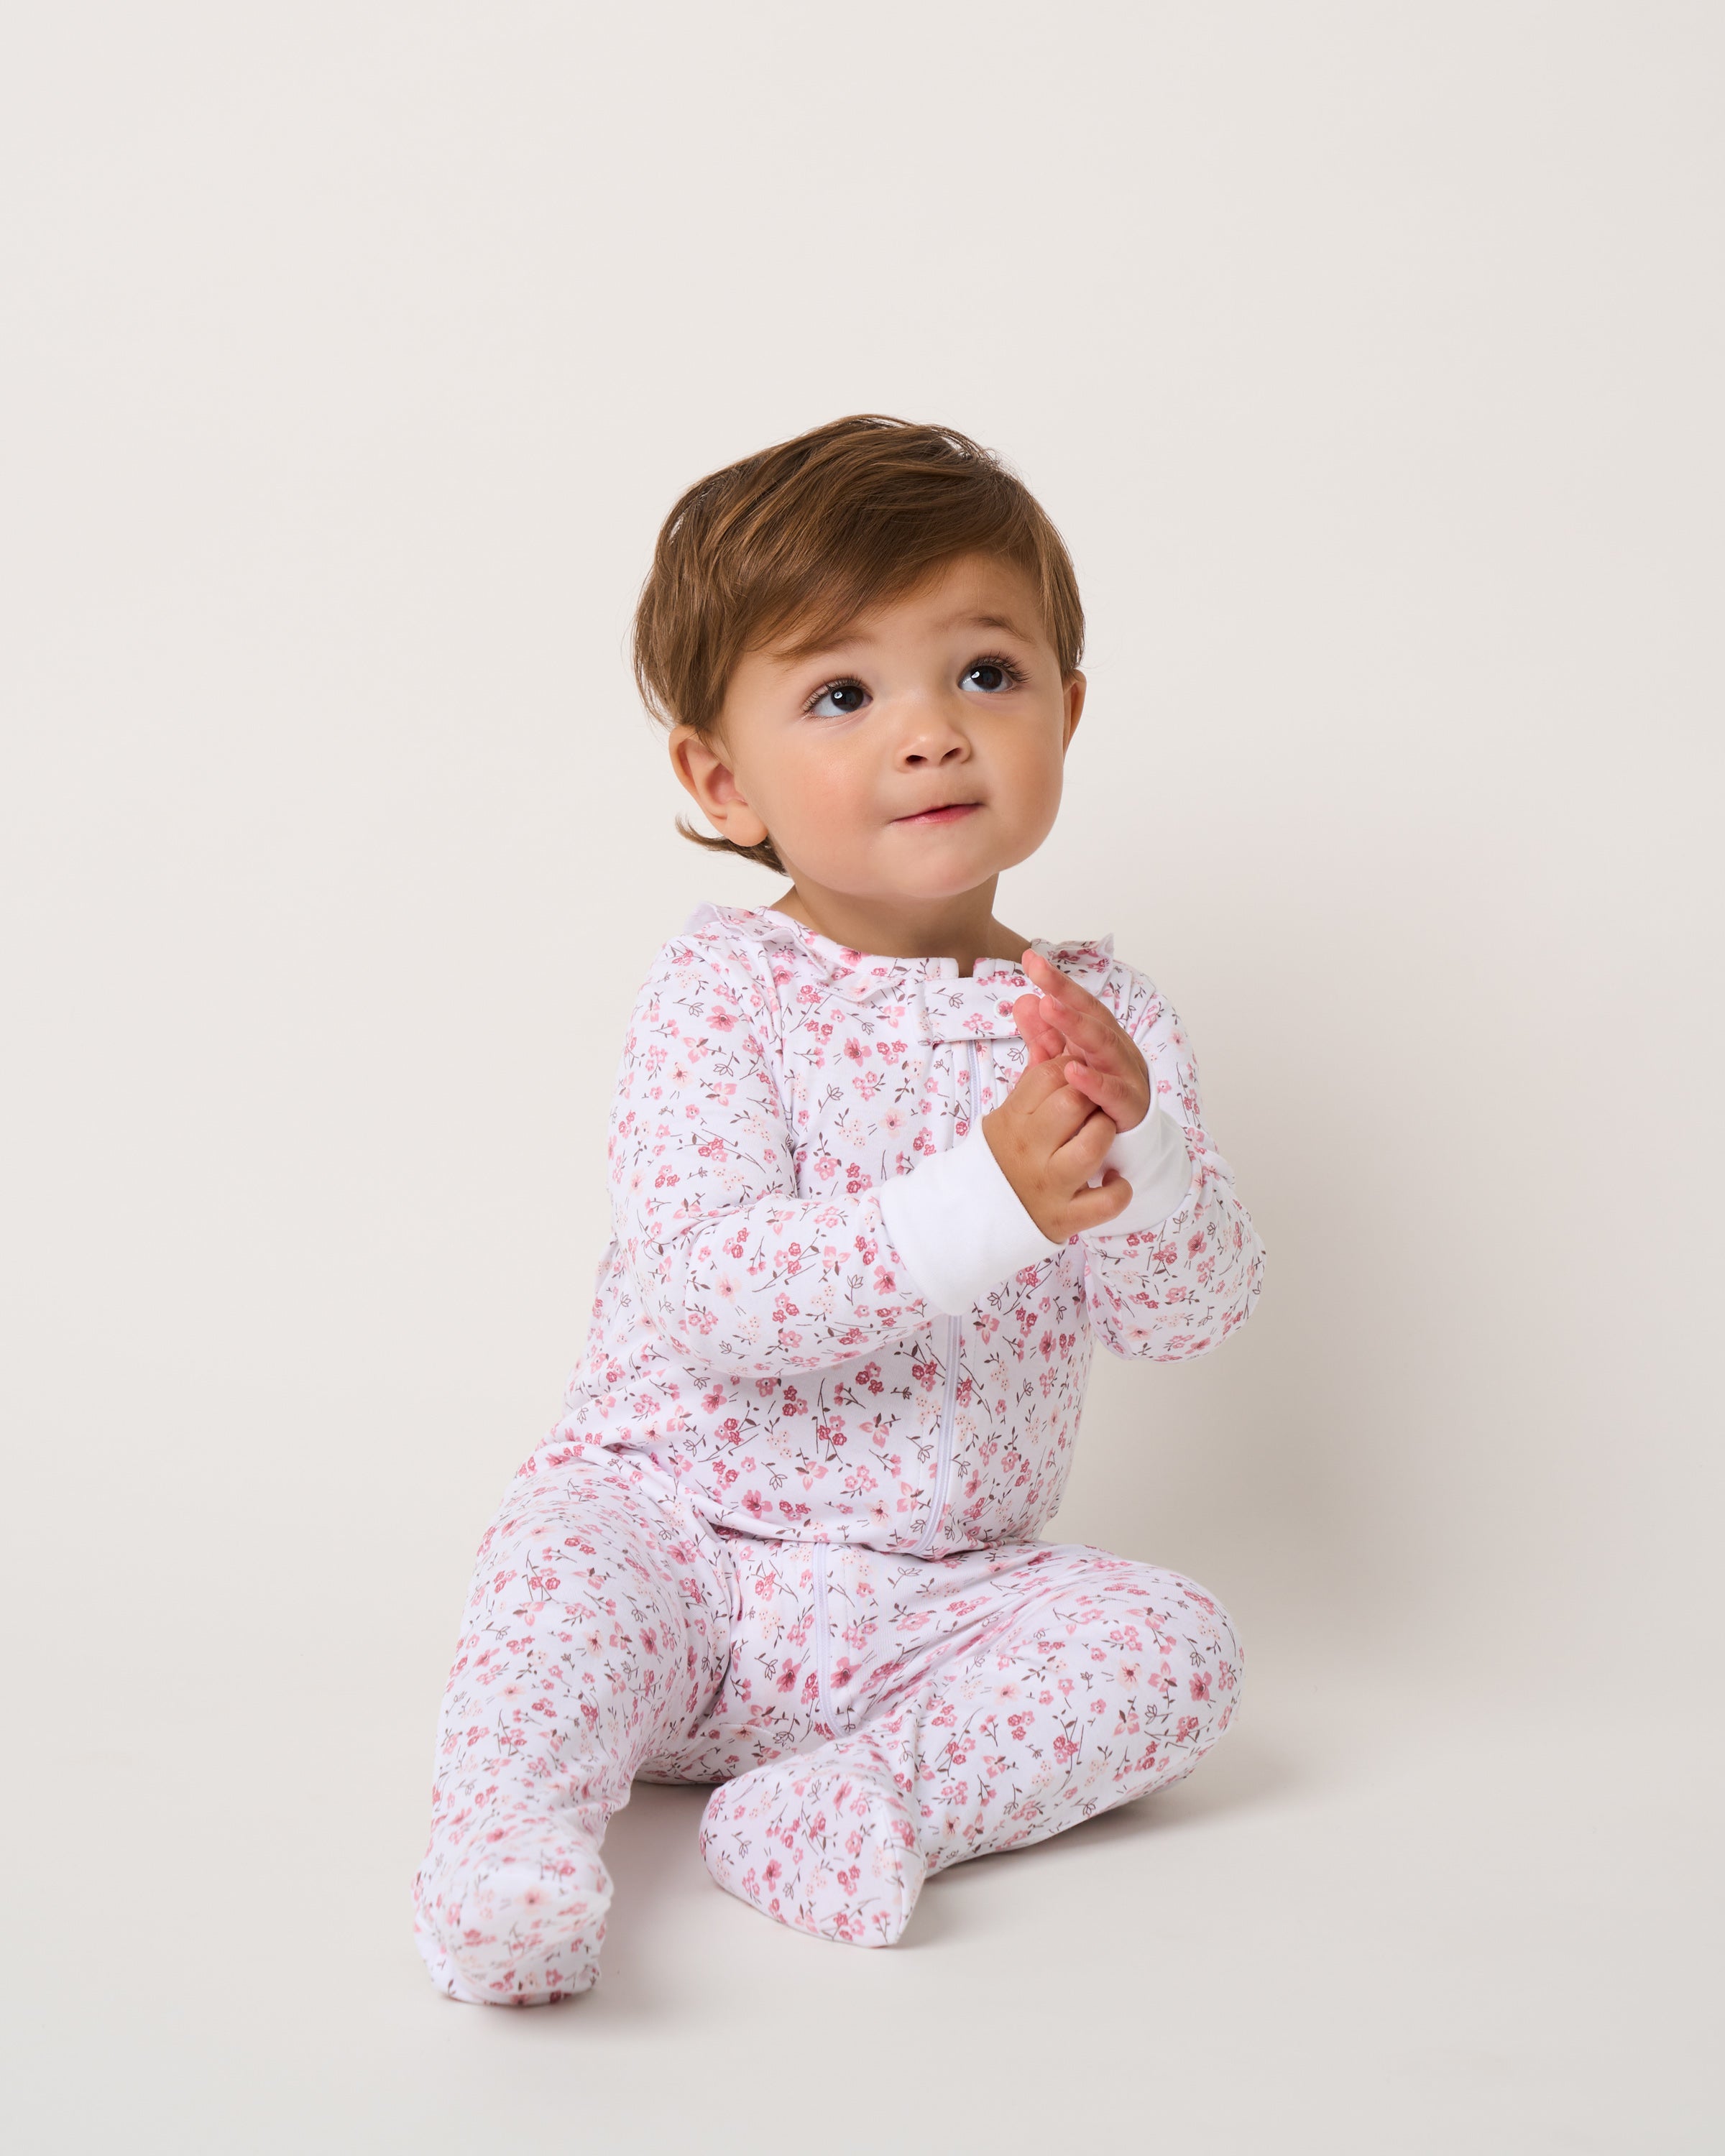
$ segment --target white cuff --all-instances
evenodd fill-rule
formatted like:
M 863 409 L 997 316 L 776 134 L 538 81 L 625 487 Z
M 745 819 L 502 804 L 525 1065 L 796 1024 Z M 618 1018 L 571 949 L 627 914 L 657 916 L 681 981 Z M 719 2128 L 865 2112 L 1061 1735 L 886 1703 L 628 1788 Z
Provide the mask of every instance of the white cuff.
M 1040 1263 L 1065 1247 L 1044 1236 L 996 1161 L 978 1118 L 962 1142 L 926 1159 L 910 1173 L 893 1178 L 880 1186 L 880 1208 L 886 1224 L 916 1288 L 935 1309 L 952 1316 L 968 1311 L 985 1291 L 1022 1267 Z
M 1158 1104 L 1135 1127 L 1117 1134 L 1104 1158 L 1104 1168 L 1117 1168 L 1131 1184 L 1133 1195 L 1123 1212 L 1095 1229 L 1084 1231 L 1087 1237 L 1119 1235 L 1156 1226 L 1183 1207 L 1193 1178 L 1193 1165 L 1179 1125 Z

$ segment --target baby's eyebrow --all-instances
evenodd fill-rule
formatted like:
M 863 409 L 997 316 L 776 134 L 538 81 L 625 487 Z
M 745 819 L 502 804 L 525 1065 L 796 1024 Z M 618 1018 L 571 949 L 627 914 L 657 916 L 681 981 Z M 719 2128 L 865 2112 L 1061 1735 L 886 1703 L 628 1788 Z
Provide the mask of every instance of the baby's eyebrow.
M 879 640 L 872 633 L 844 625 L 831 634 L 818 633 L 798 640 L 772 646 L 770 655 L 781 663 L 793 664 L 824 653 L 840 654 L 852 647 L 870 645 Z M 942 629 L 967 626 L 1007 633 L 1028 644 L 1035 639 L 1010 617 L 989 613 L 962 612 L 948 617 L 937 625 Z
M 797 665 L 820 655 L 831 654 L 836 657 L 852 647 L 873 644 L 876 639 L 863 634 L 834 636 L 814 636 L 792 644 L 777 644 L 768 648 L 768 655 L 776 662 L 787 665 Z
M 1033 640 L 1024 630 L 1009 617 L 984 613 L 963 613 L 949 617 L 941 626 L 946 628 L 968 625 L 1006 632 L 1027 642 Z

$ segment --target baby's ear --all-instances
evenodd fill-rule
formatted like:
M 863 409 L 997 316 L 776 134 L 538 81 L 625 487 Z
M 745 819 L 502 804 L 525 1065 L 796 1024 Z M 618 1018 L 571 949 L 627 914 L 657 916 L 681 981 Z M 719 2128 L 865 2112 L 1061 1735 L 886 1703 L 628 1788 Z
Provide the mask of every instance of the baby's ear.
M 1063 691 L 1065 705 L 1063 752 L 1069 747 L 1082 713 L 1087 687 L 1086 679 L 1082 671 L 1076 670 L 1063 680 Z

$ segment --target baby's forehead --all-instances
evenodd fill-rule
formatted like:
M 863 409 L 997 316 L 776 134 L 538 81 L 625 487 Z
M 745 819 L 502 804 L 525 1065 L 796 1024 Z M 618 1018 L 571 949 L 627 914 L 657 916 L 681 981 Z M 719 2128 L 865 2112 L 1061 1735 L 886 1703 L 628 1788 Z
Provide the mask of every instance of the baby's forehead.
M 969 631 L 1004 635 L 1030 644 L 1051 641 L 1032 582 L 1017 563 L 1002 559 L 972 557 L 937 565 L 912 586 L 863 601 L 812 606 L 779 624 L 754 648 L 782 664 L 794 665 L 817 654 L 846 647 L 877 646 L 911 634 L 942 636 Z

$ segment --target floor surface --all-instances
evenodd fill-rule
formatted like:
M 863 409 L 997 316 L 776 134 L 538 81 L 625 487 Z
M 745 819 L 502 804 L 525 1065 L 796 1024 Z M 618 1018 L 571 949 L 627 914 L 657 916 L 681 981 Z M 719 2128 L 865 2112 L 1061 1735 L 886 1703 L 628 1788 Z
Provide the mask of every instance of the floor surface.
M 1377 1686 L 1295 1683 L 1271 1671 L 1218 1749 L 1186 1783 L 1033 1848 L 974 1861 L 931 1880 L 900 1945 L 869 1952 L 778 1928 L 710 1881 L 695 1845 L 704 1789 L 639 1785 L 605 1845 L 617 1888 L 601 1985 L 581 1999 L 536 2011 L 460 2008 L 432 1991 L 410 1943 L 407 1897 L 424 1794 L 394 1769 L 424 1748 L 417 1717 L 354 1717 L 318 1787 L 295 1786 L 280 1697 L 200 1718 L 121 1712 L 87 1749 L 54 1816 L 54 1844 L 21 1877 L 24 1918 L 44 1943 L 10 2017 L 22 2066 L 9 2076 L 15 2150 L 447 2151 L 530 2148 L 604 2152 L 1032 2150 L 1121 2145 L 1296 2156 L 1296 2152 L 1704 2152 L 1725 2145 L 1716 2066 L 1717 1915 L 1697 1883 L 1711 1877 L 1718 1778 L 1699 1733 L 1650 1710 L 1645 1726 L 1505 1702 L 1497 1719 Z

